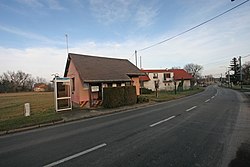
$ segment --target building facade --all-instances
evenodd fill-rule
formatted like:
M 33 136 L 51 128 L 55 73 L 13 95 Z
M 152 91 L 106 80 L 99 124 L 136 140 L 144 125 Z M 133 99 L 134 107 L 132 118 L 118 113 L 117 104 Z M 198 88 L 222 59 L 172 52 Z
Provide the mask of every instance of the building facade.
M 71 79 L 72 101 L 73 103 L 78 104 L 83 107 L 94 107 L 102 103 L 103 95 L 103 89 L 106 87 L 130 86 L 132 85 L 136 87 L 136 94 L 139 95 L 140 93 L 140 87 L 139 76 L 145 74 L 139 70 L 139 69 L 126 59 L 118 59 L 102 57 L 85 55 L 81 55 L 77 54 L 69 53 L 67 61 L 65 70 L 64 77 L 68 77 Z
M 143 87 L 155 91 L 157 87 L 159 91 L 160 90 L 163 90 L 170 91 L 175 89 L 175 87 L 181 86 L 184 90 L 189 89 L 191 86 L 191 80 L 193 77 L 183 69 L 169 69 L 171 70 L 163 69 L 153 69 L 149 70 L 145 69 L 140 71 L 144 72 L 146 75 L 147 76 L 142 76 L 140 77 L 141 87 Z

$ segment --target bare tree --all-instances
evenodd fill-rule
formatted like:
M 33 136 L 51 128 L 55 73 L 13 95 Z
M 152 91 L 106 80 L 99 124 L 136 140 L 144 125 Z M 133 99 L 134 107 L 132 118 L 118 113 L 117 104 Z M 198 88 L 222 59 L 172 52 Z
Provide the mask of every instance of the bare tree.
M 21 71 L 13 72 L 15 71 L 8 71 L 4 73 L 3 74 L 0 78 L 2 80 L 0 81 L 1 87 L 1 91 L 4 92 L 13 92 L 24 91 L 28 91 L 32 90 L 32 87 L 34 83 L 34 80 L 30 74 L 27 74 Z
M 193 76 L 193 80 L 191 80 L 191 86 L 192 88 L 195 84 L 196 82 L 197 84 L 198 80 L 201 76 L 201 72 L 203 68 L 201 65 L 191 63 L 186 65 L 185 64 L 184 69 Z
M 203 71 L 203 66 L 196 64 L 191 63 L 186 65 L 185 64 L 184 68 L 187 72 L 191 74 L 195 79 L 198 79 L 200 77 L 201 73 L 202 69 Z
M 47 83 L 47 80 L 44 78 L 40 77 L 36 77 L 35 82 L 38 83 Z
M 250 84 L 250 61 L 245 63 L 242 65 L 243 80 L 244 83 L 246 84 Z

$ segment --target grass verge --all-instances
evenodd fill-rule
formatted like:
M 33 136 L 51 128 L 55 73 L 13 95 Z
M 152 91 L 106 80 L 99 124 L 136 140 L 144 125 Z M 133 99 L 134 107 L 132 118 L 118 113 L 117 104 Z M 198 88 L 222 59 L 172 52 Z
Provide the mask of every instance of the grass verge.
M 27 127 L 42 124 L 47 123 L 54 122 L 62 120 L 61 115 L 61 114 L 56 113 L 53 111 L 49 111 L 51 112 L 37 113 L 32 115 L 28 117 L 21 116 L 10 118 L 12 119 L 3 120 L 5 121 L 0 121 L 0 131 L 6 131 L 14 129 Z
M 23 92 L 21 93 L 6 93 L 0 94 L 0 131 L 4 131 L 18 128 L 22 128 L 30 126 L 62 120 L 61 115 L 62 114 L 55 113 L 54 110 L 53 96 L 53 92 Z M 24 104 L 26 103 L 30 103 L 31 109 L 31 116 L 27 117 L 24 117 Z
M 150 94 L 144 94 L 140 96 L 145 97 L 149 99 L 150 101 L 161 102 L 177 99 L 187 96 L 188 96 L 204 91 L 205 89 L 201 87 L 198 87 L 193 89 L 188 90 L 180 91 L 175 94 L 175 92 L 171 91 L 159 91 L 158 97 L 157 98 L 155 93 L 156 92 L 154 92 Z

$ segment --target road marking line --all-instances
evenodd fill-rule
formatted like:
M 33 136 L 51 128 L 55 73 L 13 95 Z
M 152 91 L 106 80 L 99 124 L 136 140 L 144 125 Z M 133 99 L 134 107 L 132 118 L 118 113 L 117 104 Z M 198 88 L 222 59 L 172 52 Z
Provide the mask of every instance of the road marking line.
M 205 103 L 210 101 L 210 99 L 207 99 L 205 102 Z
M 216 96 L 212 96 L 211 99 L 212 99 Z
M 177 116 L 172 116 L 168 118 L 155 123 L 150 125 L 150 127 L 153 127 L 157 125 L 172 119 L 176 117 Z
M 187 112 L 192 110 L 196 108 L 198 106 L 194 106 L 186 110 Z
M 52 167 L 65 162 L 75 158 L 83 155 L 96 150 L 106 146 L 108 144 L 104 143 L 99 145 L 98 145 L 89 149 L 78 153 L 62 159 L 49 164 L 42 167 Z

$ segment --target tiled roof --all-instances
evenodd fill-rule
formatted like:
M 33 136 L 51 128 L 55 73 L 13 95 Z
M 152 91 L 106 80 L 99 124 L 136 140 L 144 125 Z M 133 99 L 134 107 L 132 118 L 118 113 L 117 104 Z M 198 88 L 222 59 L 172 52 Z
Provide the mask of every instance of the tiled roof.
M 188 79 L 192 79 L 193 77 L 187 72 L 183 69 L 171 69 L 167 71 L 175 73 L 174 74 L 174 78 L 175 80 Z
M 193 77 L 187 72 L 183 69 L 154 69 L 146 70 L 148 69 L 144 69 L 140 71 L 143 71 L 141 72 L 150 73 L 164 73 L 173 72 L 174 74 L 174 78 L 175 80 L 188 79 L 192 79 Z M 144 81 L 149 81 L 147 80 L 141 80 Z
M 34 88 L 47 88 L 49 86 L 44 83 L 35 83 L 34 86 Z
M 139 80 L 142 81 L 149 81 L 151 79 L 147 76 L 149 75 L 144 75 L 146 76 L 139 76 Z
M 70 62 L 73 62 L 79 74 L 82 81 L 85 82 L 104 82 L 125 81 L 129 81 L 131 80 L 130 76 L 137 76 L 144 75 L 144 73 L 142 72 L 134 65 L 129 61 L 125 59 L 122 59 L 110 58 L 94 56 L 84 55 L 69 53 L 67 62 L 64 75 L 66 78 Z

